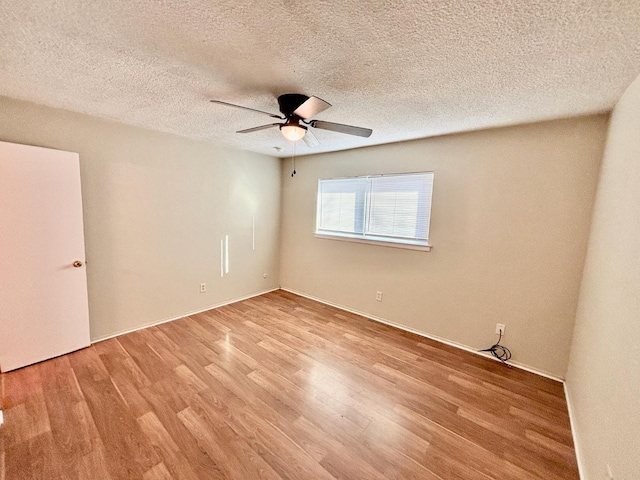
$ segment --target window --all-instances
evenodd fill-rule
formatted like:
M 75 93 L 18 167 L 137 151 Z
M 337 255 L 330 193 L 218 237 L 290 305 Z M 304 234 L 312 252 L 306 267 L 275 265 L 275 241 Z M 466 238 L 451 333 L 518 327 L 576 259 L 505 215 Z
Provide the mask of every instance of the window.
M 322 179 L 318 180 L 316 231 L 316 236 L 377 243 L 384 243 L 411 248 L 429 249 L 429 228 L 433 181 L 433 172 L 422 173 L 357 177 L 332 179 Z

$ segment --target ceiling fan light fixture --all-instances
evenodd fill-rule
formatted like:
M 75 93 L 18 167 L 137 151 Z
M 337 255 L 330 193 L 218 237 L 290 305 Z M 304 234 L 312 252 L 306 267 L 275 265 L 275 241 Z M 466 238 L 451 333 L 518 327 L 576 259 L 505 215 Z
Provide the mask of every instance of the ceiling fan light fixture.
M 299 125 L 300 124 L 291 123 L 287 123 L 280 126 L 280 130 L 285 138 L 293 142 L 297 141 L 301 139 L 305 136 L 307 128 Z
M 319 142 L 313 133 L 314 129 L 334 131 L 339 133 L 364 137 L 369 137 L 372 133 L 372 129 L 313 119 L 312 117 L 330 107 L 329 103 L 317 97 L 298 94 L 283 94 L 278 97 L 278 104 L 281 115 L 213 99 L 209 101 L 213 103 L 264 114 L 270 117 L 285 121 L 282 123 L 272 123 L 244 129 L 235 132 L 245 134 L 278 127 L 286 139 L 294 143 L 302 139 L 310 147 L 318 146 Z M 300 121 L 313 128 L 309 130 L 306 126 L 300 125 Z

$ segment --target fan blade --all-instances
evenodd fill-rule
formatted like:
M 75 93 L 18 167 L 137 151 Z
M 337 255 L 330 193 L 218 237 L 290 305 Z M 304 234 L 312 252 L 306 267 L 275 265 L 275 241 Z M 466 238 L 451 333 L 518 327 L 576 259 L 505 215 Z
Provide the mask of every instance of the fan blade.
M 261 113 L 269 116 L 273 118 L 284 119 L 284 117 L 264 111 L 248 107 L 238 105 L 229 103 L 227 102 L 216 100 L 210 100 L 210 102 L 241 109 L 252 111 L 259 113 Z
M 306 119 L 312 117 L 321 112 L 331 107 L 331 104 L 317 97 L 310 97 L 294 110 L 293 114 L 303 119 Z
M 320 145 L 320 143 L 316 137 L 311 130 L 307 128 L 306 133 L 303 138 L 304 143 L 305 142 L 307 146 L 311 147 L 315 147 Z
M 371 129 L 347 125 L 330 122 L 316 120 L 312 120 L 309 125 L 316 128 L 333 131 L 346 134 L 359 136 L 364 137 L 369 137 L 372 133 Z
M 274 124 L 269 124 L 251 128 L 238 131 L 235 133 L 249 133 L 274 127 L 275 126 L 279 126 L 282 124 L 278 123 L 272 123 Z

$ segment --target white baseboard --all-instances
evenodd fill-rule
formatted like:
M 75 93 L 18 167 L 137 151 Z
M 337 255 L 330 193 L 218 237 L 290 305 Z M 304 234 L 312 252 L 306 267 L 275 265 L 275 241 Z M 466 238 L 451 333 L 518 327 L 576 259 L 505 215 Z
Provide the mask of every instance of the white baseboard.
M 379 317 L 300 292 L 287 288 L 278 287 L 274 288 L 233 299 L 172 317 L 146 323 L 133 328 L 90 339 L 92 344 L 129 333 L 153 326 L 158 325 L 227 305 L 275 291 L 280 289 L 348 312 L 356 314 L 377 322 L 384 324 L 466 351 L 496 361 L 500 361 L 487 352 L 480 352 L 475 348 L 437 336 Z M 516 362 L 509 362 L 512 366 L 559 382 L 564 383 L 564 379 L 550 373 Z
M 381 323 L 442 343 L 485 357 L 495 361 L 500 361 L 487 352 L 480 352 L 475 348 L 462 344 L 415 329 L 363 312 L 338 304 L 287 288 L 281 287 L 282 290 L 349 312 L 356 314 L 375 321 Z M 547 372 L 542 371 L 532 367 L 515 362 L 509 362 L 509 364 L 515 367 L 559 382 L 564 383 L 563 379 Z
M 584 465 L 579 444 L 577 432 L 577 427 L 575 419 L 575 414 L 568 387 L 567 382 L 563 382 L 566 402 L 569 416 L 570 424 L 576 457 L 580 479 L 585 478 L 584 473 Z
M 279 287 L 274 288 L 259 292 L 254 293 L 243 297 L 233 299 L 199 309 L 198 310 L 189 312 L 172 317 L 146 323 L 133 328 L 120 331 L 91 339 L 92 344 L 129 333 L 147 328 L 169 322 L 217 308 L 234 303 L 258 296 L 280 289 Z

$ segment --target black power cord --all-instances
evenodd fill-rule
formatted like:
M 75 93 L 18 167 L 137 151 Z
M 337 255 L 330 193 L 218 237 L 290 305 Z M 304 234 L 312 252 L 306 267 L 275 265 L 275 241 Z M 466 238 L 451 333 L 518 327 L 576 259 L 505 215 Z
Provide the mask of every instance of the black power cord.
M 511 351 L 507 347 L 500 345 L 500 343 L 502 336 L 502 332 L 500 332 L 499 340 L 492 346 L 486 349 L 480 350 L 480 352 L 489 352 L 495 357 L 508 367 L 511 368 L 513 367 L 506 362 L 512 357 Z

